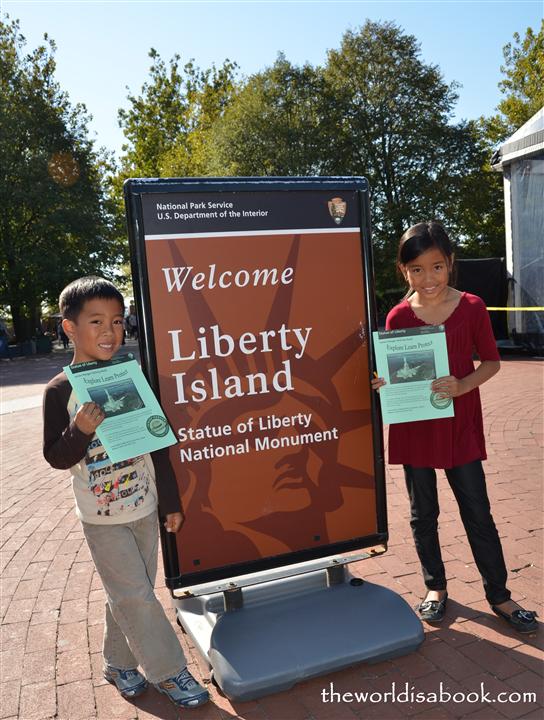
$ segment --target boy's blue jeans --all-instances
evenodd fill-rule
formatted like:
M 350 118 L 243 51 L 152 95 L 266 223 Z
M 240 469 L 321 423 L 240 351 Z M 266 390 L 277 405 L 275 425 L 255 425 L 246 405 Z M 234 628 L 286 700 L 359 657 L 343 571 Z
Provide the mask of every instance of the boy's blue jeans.
M 510 599 L 510 593 L 506 587 L 507 573 L 500 539 L 490 509 L 484 473 L 481 461 L 477 460 L 467 464 L 444 470 L 458 504 L 461 517 L 476 564 L 483 580 L 486 598 L 491 605 L 500 604 Z M 440 511 L 438 501 L 436 471 L 432 468 L 416 468 L 405 464 L 404 471 L 411 508 L 411 528 L 426 587 L 431 590 L 446 590 L 446 576 L 441 554 L 438 533 L 438 519 Z
M 107 599 L 106 603 L 103 654 L 105 663 L 120 669 L 132 669 L 140 665 L 149 682 L 156 683 L 177 675 L 186 665 L 185 657 L 174 629 L 154 593 L 154 585 L 157 568 L 158 538 L 158 523 L 157 514 L 154 510 L 150 515 L 132 522 L 112 525 L 99 525 L 82 522 L 83 529 L 95 566 L 102 581 Z

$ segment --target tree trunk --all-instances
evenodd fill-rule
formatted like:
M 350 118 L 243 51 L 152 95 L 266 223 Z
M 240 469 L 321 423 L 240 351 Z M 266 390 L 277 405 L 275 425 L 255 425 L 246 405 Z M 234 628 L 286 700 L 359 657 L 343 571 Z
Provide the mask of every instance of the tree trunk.
M 31 338 L 32 333 L 31 330 L 31 323 L 28 318 L 23 313 L 20 304 L 10 304 L 11 312 L 15 337 L 16 341 L 20 343 Z

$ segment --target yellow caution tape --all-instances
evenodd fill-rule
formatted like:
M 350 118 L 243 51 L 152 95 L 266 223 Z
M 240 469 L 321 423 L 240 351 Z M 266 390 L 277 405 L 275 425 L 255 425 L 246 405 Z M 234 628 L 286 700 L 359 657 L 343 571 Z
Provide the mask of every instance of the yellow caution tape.
M 544 307 L 533 306 L 535 307 L 487 307 L 487 311 L 544 311 Z

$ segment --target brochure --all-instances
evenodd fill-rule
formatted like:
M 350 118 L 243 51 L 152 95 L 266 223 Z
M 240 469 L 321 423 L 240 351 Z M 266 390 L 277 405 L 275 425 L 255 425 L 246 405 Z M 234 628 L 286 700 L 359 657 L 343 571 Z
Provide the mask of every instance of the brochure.
M 449 367 L 445 331 L 444 325 L 379 332 L 373 332 L 374 346 L 378 375 L 386 380 L 387 384 L 380 388 L 380 399 L 384 424 L 389 424 L 452 417 L 454 413 L 452 398 L 443 398 L 438 394 L 431 391 L 431 384 L 437 378 L 449 375 Z
M 176 439 L 161 408 L 133 354 L 126 354 L 106 362 L 92 361 L 66 366 L 64 370 L 73 388 L 79 403 L 94 402 L 102 408 L 106 416 L 95 432 L 113 463 L 121 462 L 130 458 L 175 444 Z

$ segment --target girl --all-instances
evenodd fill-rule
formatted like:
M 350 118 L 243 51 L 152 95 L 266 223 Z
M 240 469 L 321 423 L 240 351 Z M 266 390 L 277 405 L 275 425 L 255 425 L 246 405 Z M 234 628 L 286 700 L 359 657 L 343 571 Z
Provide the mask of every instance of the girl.
M 403 465 L 411 509 L 411 527 L 428 594 L 416 608 L 422 620 L 436 623 L 443 619 L 447 601 L 445 568 L 442 561 L 438 535 L 439 510 L 435 468 L 443 468 L 455 496 L 476 564 L 482 576 L 486 597 L 493 611 L 520 632 L 527 633 L 537 630 L 536 613 L 524 610 L 510 599 L 510 592 L 506 587 L 507 573 L 500 541 L 490 510 L 482 464 L 486 454 L 480 398 L 478 387 L 498 372 L 500 363 L 486 307 L 480 297 L 455 290 L 449 283 L 454 258 L 449 238 L 442 224 L 433 221 L 416 224 L 404 233 L 399 243 L 398 266 L 410 288 L 407 297 L 391 310 L 386 319 L 386 330 L 445 324 L 450 375 L 436 379 L 430 387 L 442 397 L 454 398 L 455 417 L 433 420 L 392 424 L 389 431 L 389 463 Z M 386 383 L 383 378 L 374 378 L 371 385 L 377 390 Z M 481 363 L 475 370 L 472 356 L 475 349 Z

